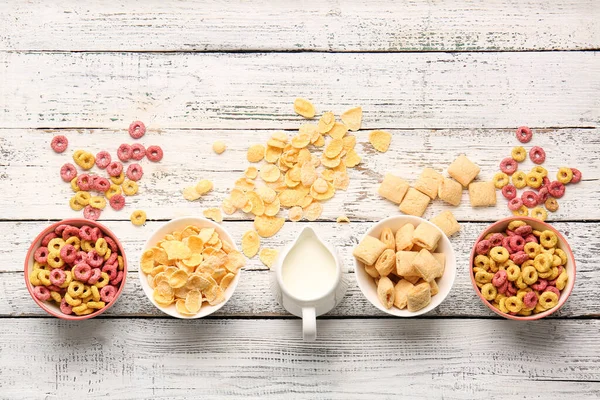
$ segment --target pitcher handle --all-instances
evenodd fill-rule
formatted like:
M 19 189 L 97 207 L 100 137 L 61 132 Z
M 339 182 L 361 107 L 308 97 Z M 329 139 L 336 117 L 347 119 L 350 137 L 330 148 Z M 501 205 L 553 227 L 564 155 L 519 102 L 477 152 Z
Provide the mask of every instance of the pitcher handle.
M 302 325 L 303 337 L 304 341 L 316 341 L 316 311 L 314 307 L 303 307 L 302 310 Z

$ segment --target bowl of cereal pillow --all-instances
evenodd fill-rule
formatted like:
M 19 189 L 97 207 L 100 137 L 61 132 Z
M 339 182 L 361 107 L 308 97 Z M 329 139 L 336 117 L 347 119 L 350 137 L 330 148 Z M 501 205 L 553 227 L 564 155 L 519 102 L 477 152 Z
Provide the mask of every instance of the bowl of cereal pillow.
M 220 225 L 207 219 L 198 217 L 183 217 L 169 221 L 158 228 L 147 241 L 140 259 L 139 275 L 142 287 L 149 300 L 161 311 L 173 317 L 185 319 L 201 318 L 216 312 L 231 298 L 238 284 L 241 270 L 245 263 L 245 256 L 237 250 L 235 243 L 230 234 Z
M 383 219 L 368 230 L 353 251 L 357 282 L 362 292 L 373 305 L 383 312 L 400 317 L 413 317 L 429 312 L 442 303 L 449 293 L 455 280 L 456 270 L 456 261 L 452 246 L 448 238 L 439 227 L 428 221 L 416 216 L 401 215 Z
M 473 287 L 483 303 L 496 313 L 506 318 L 518 320 L 534 320 L 546 317 L 562 307 L 571 293 L 575 282 L 576 269 L 574 257 L 570 247 L 565 238 L 552 226 L 537 219 L 517 216 L 503 219 L 487 227 L 478 238 L 472 250 L 470 260 L 470 274 Z
M 67 219 L 53 224 L 42 231 L 33 241 L 27 253 L 24 266 L 24 272 L 27 289 L 35 302 L 49 314 L 62 319 L 75 320 L 91 318 L 101 314 L 112 306 L 120 295 L 125 284 L 127 269 L 127 261 L 122 245 L 113 233 L 102 224 L 86 219 Z

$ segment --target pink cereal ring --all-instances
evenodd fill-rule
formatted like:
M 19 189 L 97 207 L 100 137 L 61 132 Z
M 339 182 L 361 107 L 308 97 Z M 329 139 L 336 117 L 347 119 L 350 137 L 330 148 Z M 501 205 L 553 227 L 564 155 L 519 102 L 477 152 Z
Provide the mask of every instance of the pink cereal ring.
M 523 202 L 520 197 L 519 199 L 518 197 L 513 199 L 508 202 L 508 207 L 511 211 L 515 211 L 519 209 L 523 206 Z
M 77 252 L 74 262 L 72 263 L 75 264 L 85 263 L 87 259 L 87 254 L 85 251 L 81 251 L 81 250 Z
M 115 286 L 119 284 L 122 280 L 124 275 L 123 271 L 118 271 L 116 279 L 110 280 L 110 284 Z
M 49 300 L 51 296 L 50 293 L 49 289 L 44 286 L 35 286 L 33 290 L 34 295 L 38 300 L 45 301 Z
M 511 248 L 514 252 L 518 252 L 523 251 L 525 243 L 524 237 L 517 235 L 510 237 L 510 244 Z
M 101 192 L 105 192 L 110 189 L 111 184 L 108 179 L 107 179 L 103 177 L 96 177 L 93 182 L 93 188 L 97 191 Z
M 543 187 L 547 187 L 550 183 L 551 182 L 549 178 L 546 176 L 545 175 L 542 179 L 542 185 Z
M 539 243 L 539 242 L 536 236 L 532 234 L 530 234 L 523 239 L 525 239 L 525 243 L 533 242 L 535 243 Z
M 62 224 L 57 227 L 56 227 L 54 231 L 58 236 L 62 236 L 63 231 L 70 225 Z
M 77 251 L 74 246 L 73 246 L 69 244 L 65 244 L 61 249 L 60 252 L 60 256 L 63 260 L 64 262 L 68 264 L 72 264 L 75 262 L 77 255 Z
M 64 298 L 61 300 L 60 307 L 61 312 L 67 315 L 73 314 L 72 313 L 72 306 L 69 305 Z
M 116 255 L 118 248 L 115 241 L 111 238 L 107 236 L 104 238 L 108 245 L 111 250 L 112 253 Z
M 511 200 L 516 197 L 517 193 L 515 186 L 511 185 L 513 184 L 508 184 L 502 188 L 502 193 L 505 198 L 509 200 Z
M 88 191 L 91 189 L 93 182 L 93 178 L 89 175 L 84 173 L 84 174 L 79 175 L 77 178 L 77 186 L 83 191 Z
M 532 138 L 532 133 L 531 129 L 525 126 L 522 126 L 517 129 L 516 134 L 517 139 L 522 143 L 528 143 Z
M 503 284 L 498 287 L 498 293 L 505 294 L 506 294 L 508 289 L 508 285 L 509 281 L 507 279 Z
M 92 235 L 92 227 L 91 227 L 87 225 L 83 225 L 79 230 L 80 238 L 84 240 L 91 240 L 92 238 L 91 233 Z
M 143 171 L 142 167 L 138 164 L 134 163 L 129 165 L 126 172 L 126 176 L 131 180 L 133 181 L 137 181 L 141 179 L 143 175 Z
M 533 146 L 530 150 L 529 154 L 531 161 L 535 163 L 536 164 L 542 164 L 545 160 L 546 156 L 545 152 L 542 148 L 538 146 Z
M 62 239 L 66 241 L 68 239 L 71 237 L 76 236 L 74 237 L 79 237 L 79 228 L 78 228 L 74 226 L 67 226 L 63 231 L 61 237 L 62 235 Z
M 507 236 L 514 236 L 517 234 L 514 231 L 507 229 L 506 228 L 505 232 Z
M 136 143 L 132 145 L 131 144 L 132 154 L 131 158 L 137 161 L 141 160 L 145 157 L 146 153 L 146 149 L 145 148 L 142 144 Z
M 115 210 L 118 211 L 124 208 L 125 204 L 125 197 L 119 194 L 117 194 L 112 196 L 109 201 L 110 206 Z
M 523 237 L 525 237 L 532 233 L 533 229 L 530 225 L 524 225 L 515 229 L 515 233 L 520 236 Z
M 77 175 L 77 171 L 74 165 L 70 163 L 66 163 L 61 167 L 60 174 L 63 181 L 68 182 L 72 181 Z
M 111 249 L 111 254 L 109 258 L 105 261 L 105 264 L 112 264 L 116 262 L 117 262 L 118 254 L 116 252 L 112 252 L 112 250 Z
M 503 233 L 493 233 L 495 234 L 491 235 L 489 239 L 488 239 L 491 246 L 492 247 L 501 246 L 502 242 L 503 238 L 504 240 L 504 235 L 501 234 Z
M 89 266 L 94 267 L 94 268 L 99 267 L 103 264 L 104 260 L 103 257 L 98 254 L 95 249 L 88 252 L 87 255 L 86 261 Z
M 49 243 L 52 239 L 56 238 L 59 236 L 54 232 L 50 232 L 42 239 L 41 244 L 43 247 L 47 247 Z
M 34 256 L 34 260 L 38 262 L 39 263 L 46 263 L 49 251 L 48 251 L 47 247 L 40 247 L 35 251 Z
M 571 168 L 572 174 L 572 178 L 570 182 L 571 183 L 576 183 L 580 182 L 582 177 L 582 173 L 577 169 L 575 168 Z
M 502 160 L 500 164 L 500 168 L 502 172 L 506 173 L 507 175 L 511 175 L 515 172 L 516 172 L 518 168 L 518 164 L 513 158 L 509 157 L 507 157 Z
M 532 284 L 531 287 L 533 290 L 540 291 L 544 291 L 548 285 L 548 281 L 544 279 L 539 279 L 536 283 Z
M 504 237 L 502 243 L 502 247 L 503 247 L 509 250 L 509 254 L 511 252 L 510 241 L 510 237 L 512 236 L 506 236 L 508 237 Z
M 123 166 L 120 162 L 114 161 L 107 166 L 107 172 L 110 176 L 115 177 L 119 176 L 123 170 Z
M 556 287 L 548 285 L 544 291 L 544 292 L 549 291 L 553 292 L 554 293 L 559 297 L 560 297 L 560 292 Z
M 80 280 L 78 281 L 84 282 L 88 281 L 91 276 L 92 272 L 92 268 L 86 263 L 80 263 L 75 266 L 72 270 L 75 279 Z
M 102 266 L 102 272 L 104 272 L 108 274 L 110 280 L 112 280 L 116 278 L 118 273 L 118 264 L 113 264 L 107 265 L 109 264 Z
M 102 231 L 97 227 L 95 227 L 91 229 L 93 230 L 92 231 L 91 235 L 92 239 L 90 239 L 94 242 L 96 242 L 98 239 L 103 237 Z
M 507 281 L 507 272 L 504 270 L 498 270 L 492 279 L 492 284 L 496 287 L 500 287 L 504 285 Z
M 101 300 L 105 302 L 105 303 L 109 303 L 113 301 L 115 299 L 117 291 L 116 287 L 109 284 L 109 285 L 104 286 L 100 291 Z
M 65 151 L 67 149 L 68 145 L 68 140 L 65 136 L 61 135 L 57 135 L 52 139 L 51 144 L 51 148 L 57 153 L 61 153 Z
M 529 260 L 529 256 L 525 253 L 522 251 L 518 251 L 520 252 L 514 252 L 516 253 L 510 255 L 510 258 L 515 264 L 520 265 Z
M 538 203 L 538 197 L 536 193 L 532 191 L 524 191 L 521 197 L 522 201 L 522 202 L 526 207 L 531 208 L 535 207 Z
M 523 298 L 523 302 L 526 308 L 535 308 L 538 302 L 538 298 L 536 293 L 532 291 L 526 294 Z
M 101 274 L 102 272 L 100 268 L 93 268 L 89 279 L 87 281 L 88 284 L 92 285 L 98 282 L 99 278 L 100 280 Z
M 91 205 L 87 205 L 84 209 L 83 214 L 84 214 L 84 218 L 95 221 L 96 220 L 100 217 L 101 211 L 102 210 L 89 206 Z
M 479 255 L 486 255 L 489 251 L 491 249 L 491 245 L 489 241 L 484 239 L 484 240 L 479 241 L 476 245 L 476 253 Z
M 516 295 L 517 291 L 517 290 L 513 282 L 508 282 L 507 292 L 511 294 L 512 295 Z
M 49 289 L 47 290 L 59 292 L 61 291 L 61 288 L 55 285 L 52 284 L 46 287 Z M 59 270 L 61 269 L 56 269 Z
M 107 151 L 101 151 L 97 153 L 95 160 L 96 166 L 101 169 L 104 169 L 111 163 L 112 159 L 110 155 Z
M 120 160 L 124 162 L 125 162 L 131 159 L 132 151 L 131 146 L 127 144 L 121 144 L 118 149 L 117 151 L 117 155 Z
M 549 193 L 551 196 L 556 198 L 560 198 L 564 195 L 565 191 L 565 185 L 558 181 L 554 181 L 549 184 L 548 189 Z
M 53 269 L 50 273 L 49 279 L 52 284 L 58 286 L 63 285 L 66 279 L 66 275 L 65 271 L 62 270 L 57 268 L 58 269 Z
M 160 146 L 149 146 L 146 150 L 146 155 L 149 160 L 153 162 L 159 162 L 163 157 L 163 152 Z
M 542 186 L 539 190 L 537 195 L 538 197 L 538 204 L 543 204 L 548 199 L 549 195 L 549 190 L 546 186 Z
M 144 123 L 140 121 L 135 121 L 130 124 L 129 130 L 128 130 L 131 137 L 135 139 L 139 139 L 139 138 L 143 137 L 146 131 L 146 128 Z

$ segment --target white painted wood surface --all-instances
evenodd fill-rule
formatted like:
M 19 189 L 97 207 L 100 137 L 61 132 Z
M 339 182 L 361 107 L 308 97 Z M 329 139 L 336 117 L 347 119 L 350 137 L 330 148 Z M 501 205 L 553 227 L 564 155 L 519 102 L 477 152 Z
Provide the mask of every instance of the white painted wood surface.
M 600 118 L 600 6 L 593 0 L 560 2 L 496 0 L 483 3 L 467 1 L 387 1 L 281 2 L 199 1 L 53 2 L 9 0 L 0 4 L 0 241 L 0 398 L 282 398 L 337 399 L 366 398 L 456 399 L 487 398 L 595 398 L 600 397 L 599 284 L 600 179 L 598 122 Z M 326 239 L 338 245 L 345 263 L 348 294 L 338 307 L 319 321 L 319 340 L 311 345 L 300 342 L 300 320 L 289 317 L 269 292 L 270 272 L 256 259 L 250 260 L 235 295 L 219 313 L 206 320 L 183 321 L 166 318 L 144 298 L 137 277 L 137 261 L 144 240 L 162 221 L 218 205 L 246 166 L 246 145 L 264 142 L 274 130 L 295 130 L 302 121 L 292 113 L 291 103 L 297 95 L 312 99 L 319 110 L 339 113 L 356 104 L 364 107 L 363 130 L 356 133 L 363 164 L 350 172 L 351 186 L 326 203 L 322 217 L 314 223 Z M 536 128 L 533 144 L 543 146 L 549 154 L 545 166 L 553 173 L 564 164 L 582 169 L 584 181 L 569 188 L 551 222 L 568 238 L 577 259 L 577 284 L 567 304 L 551 318 L 527 324 L 500 319 L 479 302 L 468 279 L 468 254 L 476 236 L 489 222 L 508 215 L 503 198 L 495 208 L 471 210 L 466 192 L 460 207 L 449 208 L 436 201 L 427 209 L 426 218 L 450 208 L 464 227 L 452 240 L 459 262 L 456 283 L 446 302 L 424 318 L 401 320 L 382 314 L 363 297 L 354 280 L 351 248 L 374 221 L 399 212 L 375 193 L 380 177 L 390 171 L 414 181 L 425 165 L 442 171 L 462 151 L 483 168 L 479 179 L 490 179 L 515 144 L 514 129 L 523 123 Z M 23 257 L 32 238 L 52 220 L 79 215 L 68 208 L 69 187 L 60 181 L 58 169 L 70 156 L 53 154 L 47 145 L 54 134 L 68 135 L 71 149 L 115 150 L 121 142 L 133 142 L 124 130 L 133 119 L 144 119 L 150 130 L 141 143 L 162 145 L 166 156 L 160 164 L 143 163 L 145 173 L 140 192 L 121 213 L 106 211 L 101 219 L 121 237 L 131 264 L 126 288 L 115 307 L 98 319 L 71 324 L 46 316 L 30 298 L 23 284 Z M 200 201 L 189 203 L 180 196 L 181 188 L 202 178 L 213 179 L 216 189 Z M 366 141 L 369 129 L 386 128 L 394 135 L 388 154 L 374 153 Z M 265 246 L 282 247 L 305 222 L 287 224 L 277 236 L 262 241 Z M 240 212 L 223 222 L 237 241 L 252 223 Z M 133 207 L 147 210 L 150 220 L 145 227 L 135 228 L 126 220 Z M 209 149 L 214 140 L 225 140 L 229 149 L 219 157 Z M 349 226 L 334 223 L 342 212 L 353 221 Z

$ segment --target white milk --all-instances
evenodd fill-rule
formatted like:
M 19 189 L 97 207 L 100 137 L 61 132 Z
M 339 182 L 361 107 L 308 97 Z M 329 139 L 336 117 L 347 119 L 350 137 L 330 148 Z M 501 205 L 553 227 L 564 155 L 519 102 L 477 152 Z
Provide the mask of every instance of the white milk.
M 282 280 L 289 294 L 302 300 L 310 300 L 319 298 L 326 294 L 335 284 L 337 267 L 335 259 L 326 247 L 313 235 L 307 235 L 300 238 L 289 252 L 283 261 L 282 266 Z

